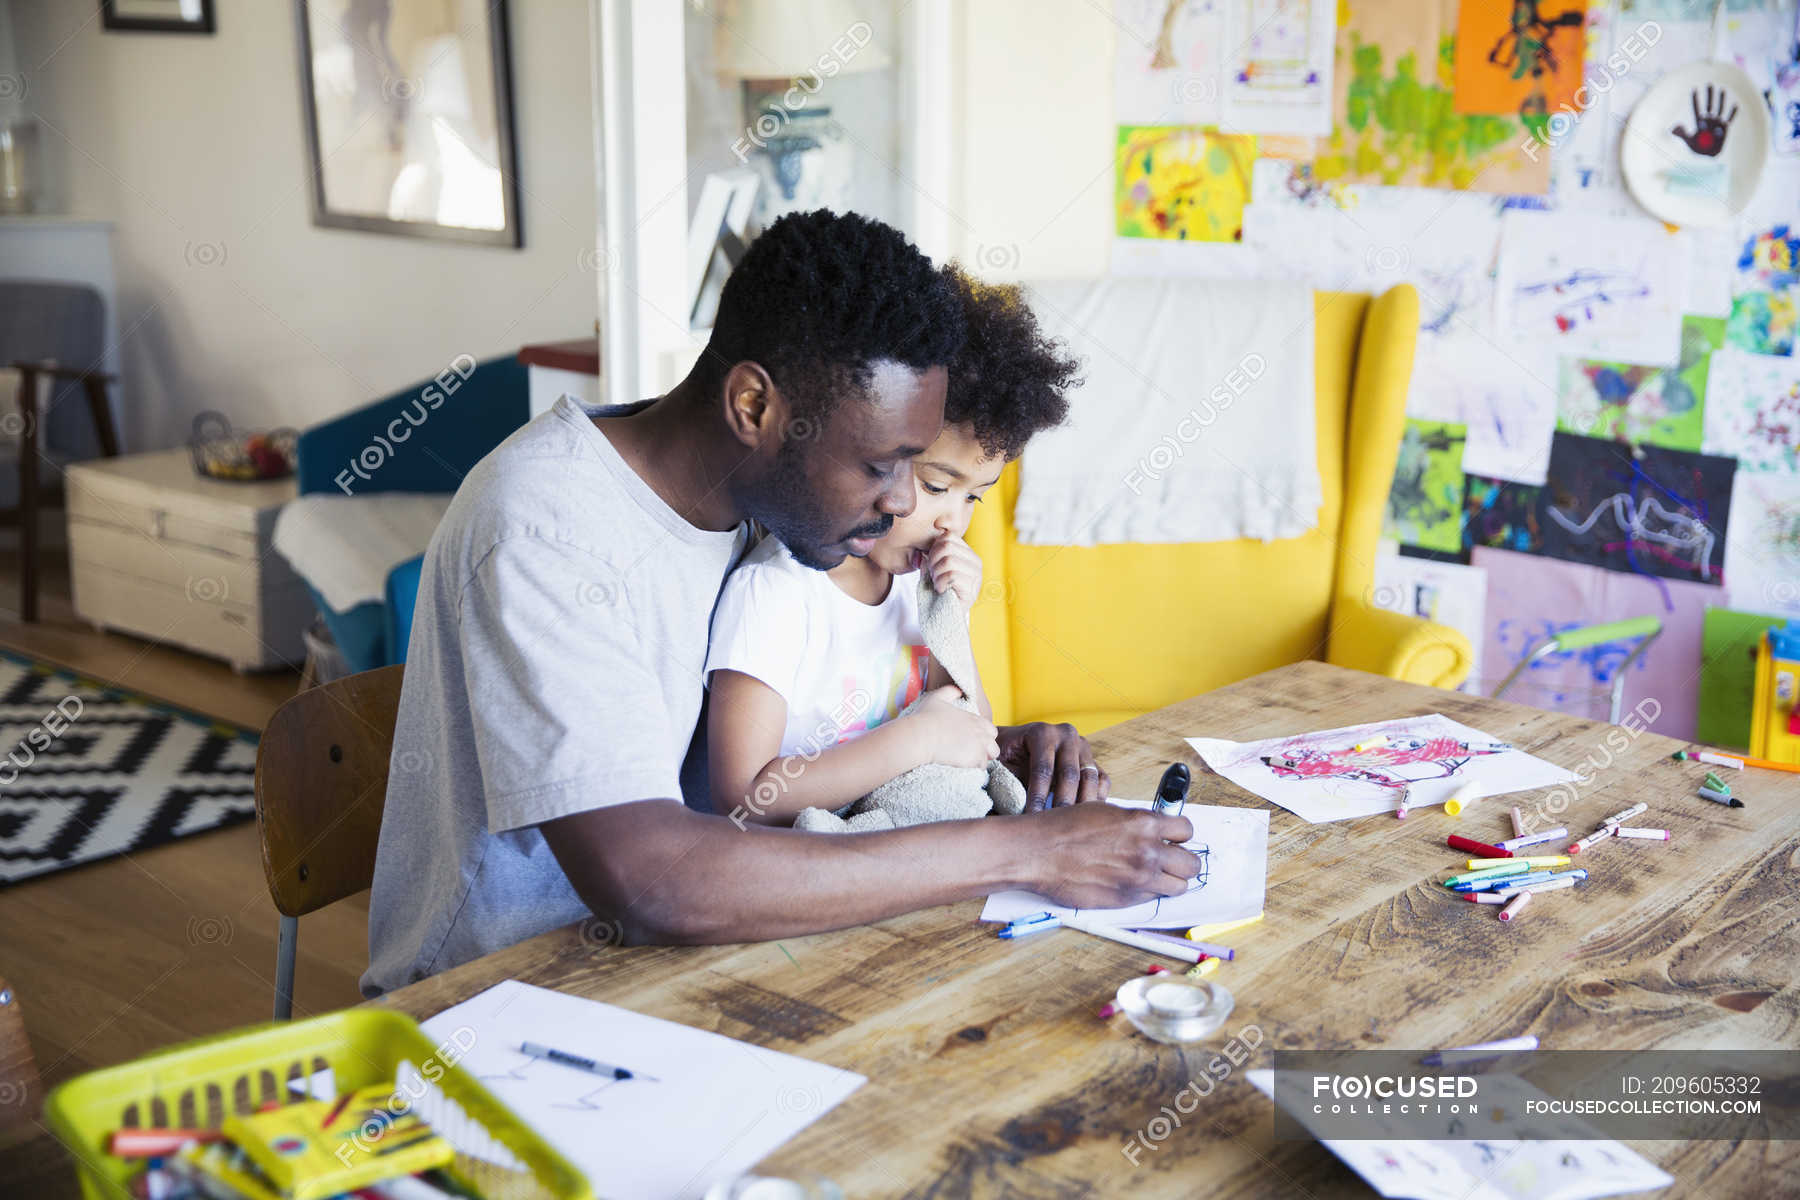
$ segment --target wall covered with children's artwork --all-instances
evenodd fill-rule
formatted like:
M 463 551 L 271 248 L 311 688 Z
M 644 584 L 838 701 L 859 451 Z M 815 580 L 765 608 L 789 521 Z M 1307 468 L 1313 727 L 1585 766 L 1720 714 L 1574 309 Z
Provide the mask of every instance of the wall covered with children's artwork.
M 1656 616 L 1663 633 L 1627 670 L 1627 706 L 1654 699 L 1656 731 L 1741 746 L 1748 740 L 1751 657 L 1762 628 L 1800 614 L 1800 358 L 1794 355 L 1800 295 L 1800 32 L 1790 0 L 1115 0 L 1103 25 L 1080 5 L 1033 6 L 1031 40 L 1056 57 L 1110 41 L 1112 117 L 1101 165 L 1091 109 L 1046 132 L 975 115 L 960 144 L 965 216 L 961 255 L 993 273 L 1032 278 L 1098 273 L 1302 279 L 1320 288 L 1377 291 L 1405 281 L 1420 291 L 1421 323 L 1409 414 L 1385 527 L 1397 550 L 1378 565 L 1377 601 L 1463 627 L 1479 653 L 1472 689 L 1488 692 L 1541 640 L 1562 630 L 1629 617 Z M 1631 646 L 1612 642 L 1534 661 L 1511 699 L 1604 717 L 1604 690 Z M 1008 23 L 1009 2 L 964 19 L 970 112 L 1029 109 L 1039 84 L 985 43 Z M 1105 85 L 1091 60 L 1054 81 L 1064 97 Z M 1031 154 L 1043 169 L 1016 173 Z

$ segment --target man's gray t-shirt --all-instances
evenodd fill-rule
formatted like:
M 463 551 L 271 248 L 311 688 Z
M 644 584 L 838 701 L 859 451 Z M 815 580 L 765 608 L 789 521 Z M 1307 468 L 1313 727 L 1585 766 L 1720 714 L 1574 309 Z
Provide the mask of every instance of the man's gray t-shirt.
M 680 773 L 701 708 L 709 619 L 718 593 L 746 538 L 746 529 L 710 532 L 687 523 L 632 470 L 580 406 L 566 398 L 514 434 L 469 471 L 426 552 L 399 709 L 371 900 L 369 969 L 360 982 L 365 995 L 379 994 L 587 915 L 536 825 L 555 818 L 612 804 L 682 796 Z M 620 416 L 638 405 L 599 411 Z

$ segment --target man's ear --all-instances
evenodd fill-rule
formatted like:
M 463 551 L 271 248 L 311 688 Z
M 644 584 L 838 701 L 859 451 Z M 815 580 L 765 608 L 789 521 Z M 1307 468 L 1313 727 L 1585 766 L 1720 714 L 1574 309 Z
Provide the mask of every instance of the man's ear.
M 733 365 L 726 375 L 723 386 L 724 418 L 734 437 L 750 450 L 775 449 L 779 447 L 788 418 L 788 406 L 764 368 L 755 362 L 744 361 Z

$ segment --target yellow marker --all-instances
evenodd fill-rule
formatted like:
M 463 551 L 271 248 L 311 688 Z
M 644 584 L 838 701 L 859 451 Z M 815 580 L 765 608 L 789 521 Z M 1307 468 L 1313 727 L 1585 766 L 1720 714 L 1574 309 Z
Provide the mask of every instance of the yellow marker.
M 1448 815 L 1457 816 L 1466 808 L 1472 806 L 1482 798 L 1481 788 L 1473 781 L 1469 781 L 1457 788 L 1445 802 L 1443 807 Z
M 1264 918 L 1261 912 L 1254 916 L 1242 919 L 1193 927 L 1186 931 L 1186 936 L 1189 940 L 1204 941 L 1259 922 Z
M 1390 742 L 1386 734 L 1378 734 L 1361 742 L 1354 744 L 1353 749 L 1359 752 L 1386 745 Z
M 1221 960 L 1216 958 L 1209 958 L 1188 969 L 1184 975 L 1193 978 L 1201 978 L 1209 975 L 1217 971 Z
M 1479 858 L 1466 860 L 1468 865 L 1467 870 L 1478 871 L 1524 863 L 1533 866 L 1561 866 L 1569 864 L 1572 860 L 1567 855 L 1550 855 L 1497 859 Z

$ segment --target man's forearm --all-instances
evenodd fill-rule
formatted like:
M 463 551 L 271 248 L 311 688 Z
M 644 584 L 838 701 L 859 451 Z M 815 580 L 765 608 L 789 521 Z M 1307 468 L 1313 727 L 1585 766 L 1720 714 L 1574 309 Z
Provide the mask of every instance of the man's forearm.
M 583 813 L 543 825 L 543 833 L 580 896 L 598 915 L 621 922 L 629 942 L 714 943 L 766 940 L 856 925 L 1032 882 L 1017 817 L 939 823 L 880 833 L 812 834 L 754 826 L 740 828 L 725 818 L 694 813 L 675 801 L 646 801 Z M 606 852 L 628 841 L 633 849 L 628 856 Z

